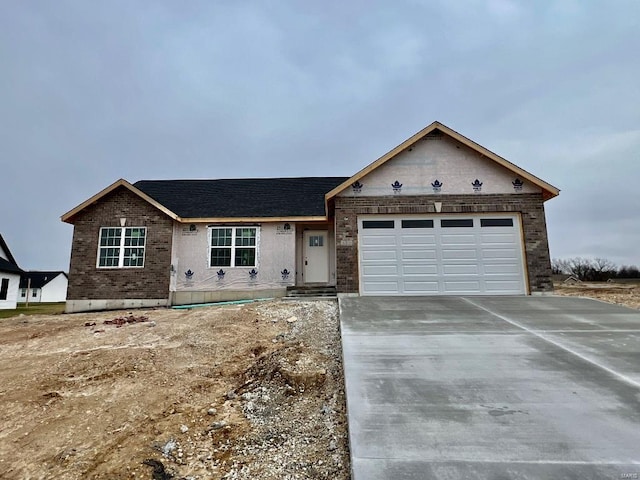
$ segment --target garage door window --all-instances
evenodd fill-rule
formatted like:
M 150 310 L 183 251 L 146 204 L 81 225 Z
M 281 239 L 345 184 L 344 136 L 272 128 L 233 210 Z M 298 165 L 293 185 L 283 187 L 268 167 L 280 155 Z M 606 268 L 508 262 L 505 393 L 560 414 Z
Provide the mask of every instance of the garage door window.
M 446 228 L 473 227 L 473 219 L 448 219 L 444 220 L 441 220 L 441 227 Z
M 363 229 L 394 229 L 396 223 L 392 220 L 388 221 L 381 221 L 372 220 L 368 221 L 363 221 Z
M 481 219 L 481 227 L 513 227 L 513 219 L 509 218 L 498 218 L 494 219 Z
M 414 229 L 429 228 L 433 228 L 434 224 L 433 220 L 427 219 L 429 220 L 402 220 L 401 224 L 403 229 Z

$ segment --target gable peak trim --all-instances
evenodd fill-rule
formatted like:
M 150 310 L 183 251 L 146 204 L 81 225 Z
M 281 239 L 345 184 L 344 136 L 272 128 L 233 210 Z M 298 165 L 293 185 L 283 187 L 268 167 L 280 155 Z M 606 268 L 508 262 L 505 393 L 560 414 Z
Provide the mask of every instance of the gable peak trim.
M 437 138 L 446 135 L 507 169 L 526 180 L 541 188 L 545 201 L 558 195 L 560 191 L 559 189 L 514 164 L 438 121 L 435 121 L 418 132 L 367 166 L 326 194 L 325 203 L 371 172 L 384 164 L 405 150 L 412 147 L 423 138 Z
M 62 221 L 68 223 L 73 224 L 73 220 L 76 215 L 86 208 L 115 190 L 120 187 L 124 187 L 145 201 L 175 220 L 180 218 L 173 212 L 134 186 L 126 180 L 121 178 L 77 206 L 60 217 Z

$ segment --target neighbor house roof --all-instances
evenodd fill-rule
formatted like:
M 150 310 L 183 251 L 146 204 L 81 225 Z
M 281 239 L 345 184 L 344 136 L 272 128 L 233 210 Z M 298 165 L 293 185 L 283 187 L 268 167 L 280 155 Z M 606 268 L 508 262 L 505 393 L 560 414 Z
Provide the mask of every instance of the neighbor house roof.
M 204 221 L 291 220 L 299 219 L 318 220 L 326 218 L 324 199 L 326 193 L 345 181 L 348 177 L 297 177 L 287 178 L 229 179 L 203 180 L 144 180 L 131 184 L 122 178 L 60 217 L 64 222 L 72 223 L 75 216 L 81 211 L 119 187 L 124 187 L 178 221 Z
M 385 163 L 426 136 L 437 131 L 441 132 L 449 136 L 505 168 L 511 171 L 520 177 L 527 180 L 542 189 L 543 199 L 547 200 L 556 196 L 559 194 L 559 189 L 528 172 L 471 140 L 439 122 L 436 121 L 423 129 L 364 168 L 329 192 L 326 196 L 327 201 L 334 197 L 360 179 Z
M 21 273 L 22 271 L 19 267 L 9 248 L 1 234 L 0 235 L 0 248 L 4 253 L 6 255 L 7 259 L 0 257 L 0 271 L 15 273 Z
M 19 288 L 27 288 L 28 284 L 30 288 L 41 288 L 60 275 L 68 276 L 65 272 L 61 271 L 29 271 L 22 273 L 20 280 Z M 29 278 L 31 281 L 29 285 L 29 281 L 28 283 Z

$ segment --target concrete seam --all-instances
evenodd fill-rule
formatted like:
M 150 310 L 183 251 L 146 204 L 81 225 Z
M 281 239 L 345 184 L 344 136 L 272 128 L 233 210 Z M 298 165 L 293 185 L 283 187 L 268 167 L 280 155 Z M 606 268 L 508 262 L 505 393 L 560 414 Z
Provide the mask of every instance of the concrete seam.
M 632 379 L 613 370 L 584 355 L 569 348 L 549 338 L 544 335 L 533 330 L 507 317 L 494 312 L 487 308 L 477 304 L 465 297 L 461 297 L 462 300 L 498 318 L 531 334 L 567 352 L 572 354 L 596 367 L 597 367 L 607 372 L 622 381 L 636 388 L 640 388 L 640 384 Z

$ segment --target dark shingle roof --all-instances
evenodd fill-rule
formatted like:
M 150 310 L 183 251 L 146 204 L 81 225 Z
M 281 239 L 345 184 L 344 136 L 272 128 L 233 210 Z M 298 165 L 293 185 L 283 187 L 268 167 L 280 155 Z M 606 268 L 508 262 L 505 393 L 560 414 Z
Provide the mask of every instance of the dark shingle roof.
M 8 259 L 0 257 L 0 271 L 17 273 L 21 273 L 22 271 L 18 266 L 6 243 L 1 234 L 0 235 L 0 249 L 3 250 Z
M 144 180 L 136 182 L 134 186 L 182 218 L 208 218 L 231 217 L 237 218 L 266 217 L 325 216 L 324 195 L 349 178 L 347 177 L 301 177 L 294 178 L 240 179 L 208 180 Z
M 22 273 L 20 280 L 19 288 L 27 288 L 28 284 L 28 279 L 31 278 L 30 288 L 41 288 L 59 275 L 62 274 L 66 276 L 66 273 L 62 271 L 30 271 Z

